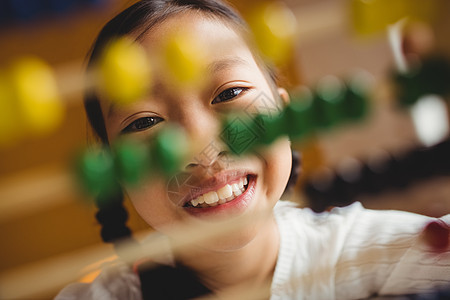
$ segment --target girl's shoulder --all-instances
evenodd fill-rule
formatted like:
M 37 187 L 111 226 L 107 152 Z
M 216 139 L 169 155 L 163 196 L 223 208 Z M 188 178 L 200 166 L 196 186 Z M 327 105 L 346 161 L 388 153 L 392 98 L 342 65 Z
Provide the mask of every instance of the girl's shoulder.
M 287 232 L 298 237 L 320 240 L 320 237 L 328 237 L 332 236 L 344 239 L 349 236 L 348 241 L 364 239 L 373 239 L 377 237 L 381 237 L 385 238 L 392 237 L 392 239 L 399 235 L 417 236 L 423 229 L 427 223 L 435 219 L 430 217 L 403 211 L 389 210 L 374 210 L 364 208 L 362 204 L 357 202 L 345 207 L 337 207 L 325 212 L 317 213 L 309 208 L 301 208 L 298 204 L 287 201 L 279 201 L 274 209 L 274 214 L 280 231 Z M 448 224 L 450 220 L 450 215 L 439 218 Z
M 291 201 L 281 200 L 274 206 L 274 214 L 277 219 L 281 221 L 302 222 L 303 224 L 311 222 L 316 224 L 319 223 L 332 223 L 337 220 L 346 219 L 357 216 L 365 212 L 366 210 L 358 201 L 348 206 L 344 207 L 336 207 L 329 211 L 318 213 L 307 207 L 302 207 L 298 204 Z
M 434 218 L 427 216 L 404 211 L 394 210 L 377 210 L 364 208 L 360 202 L 356 202 L 344 207 L 335 207 L 328 211 L 318 213 L 307 207 L 302 207 L 298 204 L 290 201 L 280 200 L 274 208 L 274 214 L 278 219 L 285 220 L 295 220 L 305 223 L 312 222 L 315 224 L 328 223 L 345 222 L 352 221 L 368 223 L 386 223 L 386 218 L 396 223 L 400 222 L 407 223 L 422 223 L 430 220 Z M 440 219 L 447 223 L 450 223 L 450 214 L 443 216 Z
M 308 208 L 300 208 L 296 203 L 280 201 L 273 210 L 281 235 L 287 239 L 296 241 L 300 245 L 307 241 L 311 244 L 320 244 L 325 243 L 329 246 L 334 242 L 337 247 L 350 247 L 357 248 L 361 245 L 373 245 L 381 243 L 389 245 L 400 240 L 406 241 L 410 244 L 426 239 L 424 230 L 429 223 L 435 221 L 442 222 L 450 227 L 450 214 L 437 219 L 427 216 L 404 211 L 390 210 L 376 210 L 364 208 L 361 203 L 357 202 L 345 207 L 337 208 L 321 213 L 316 213 Z
M 124 299 L 137 300 L 141 300 L 142 296 L 139 277 L 132 269 L 132 268 L 122 261 L 114 261 L 103 268 L 100 274 L 90 283 L 74 283 L 67 286 L 56 296 L 55 300 L 73 300 L 78 299 L 95 300 L 99 299 L 118 300 Z

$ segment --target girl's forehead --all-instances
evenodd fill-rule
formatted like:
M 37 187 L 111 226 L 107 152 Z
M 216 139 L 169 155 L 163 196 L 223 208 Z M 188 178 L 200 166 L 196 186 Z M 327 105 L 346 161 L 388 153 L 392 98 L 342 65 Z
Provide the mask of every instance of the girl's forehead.
M 237 25 L 233 25 L 229 22 L 217 17 L 200 12 L 189 10 L 185 12 L 179 13 L 170 17 L 148 30 L 142 37 L 141 42 L 145 47 L 159 51 L 163 47 L 174 37 L 183 37 L 191 42 L 193 47 L 201 48 L 202 52 L 199 55 L 207 53 L 209 57 L 230 55 L 236 52 L 244 52 L 251 53 L 250 49 Z
M 230 22 L 226 21 L 219 17 L 209 14 L 192 10 L 186 10 L 186 11 L 174 14 L 168 17 L 151 27 L 151 29 L 147 31 L 146 35 L 147 37 L 160 38 L 177 31 L 183 31 L 195 33 L 201 33 L 206 34 L 211 31 L 218 33 L 218 34 L 227 32 L 237 34 L 230 26 Z M 221 32 L 220 33 L 221 29 L 225 31 Z

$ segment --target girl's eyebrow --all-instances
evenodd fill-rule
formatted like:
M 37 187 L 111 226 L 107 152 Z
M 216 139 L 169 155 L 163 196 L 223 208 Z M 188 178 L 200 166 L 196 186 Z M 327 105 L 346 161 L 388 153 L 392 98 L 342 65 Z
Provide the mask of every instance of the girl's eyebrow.
M 236 65 L 240 65 L 245 64 L 243 65 L 249 66 L 249 63 L 245 60 L 239 57 L 229 57 L 231 58 L 226 58 L 214 61 L 208 65 L 208 69 L 210 73 L 215 73 L 219 72 L 223 70 L 227 70 Z
M 111 115 L 115 115 L 117 112 L 118 111 L 117 106 L 115 103 L 111 102 L 108 110 L 107 117 L 111 117 Z
M 227 70 L 237 65 L 251 66 L 246 60 L 239 57 L 229 57 L 227 58 L 221 59 L 214 61 L 208 65 L 207 69 L 213 74 L 225 70 Z M 107 114 L 107 116 L 115 115 L 120 112 L 121 106 L 111 102 Z M 162 86 L 162 83 L 154 83 L 150 90 L 153 92 L 158 90 L 158 86 Z
M 109 108 L 108 110 L 107 117 L 112 117 L 110 116 L 117 115 L 120 111 L 120 109 L 121 105 L 117 105 L 116 103 L 112 102 L 110 102 Z
M 123 109 L 123 105 L 119 105 L 113 102 L 110 102 L 109 108 L 107 114 L 108 117 L 112 116 L 110 115 L 115 115 L 121 112 L 121 109 Z M 154 96 L 160 88 L 164 87 L 163 86 L 161 82 L 153 82 L 151 85 L 151 87 L 149 89 L 151 95 Z

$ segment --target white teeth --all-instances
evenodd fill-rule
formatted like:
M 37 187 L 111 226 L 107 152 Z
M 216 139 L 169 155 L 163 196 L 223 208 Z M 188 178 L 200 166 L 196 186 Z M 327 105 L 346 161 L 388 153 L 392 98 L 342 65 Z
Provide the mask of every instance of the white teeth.
M 200 204 L 200 206 L 203 202 L 204 204 L 204 198 L 205 197 L 201 196 L 197 198 L 192 200 L 191 203 L 194 207 L 195 207 Z
M 238 186 L 240 190 L 244 187 L 244 183 L 242 182 L 244 182 L 242 178 L 241 178 L 238 184 Z
M 220 199 L 225 199 L 231 197 L 233 193 L 232 187 L 230 185 L 226 184 L 226 185 L 217 191 L 217 194 Z
M 219 201 L 219 198 L 216 192 L 212 191 L 212 192 L 207 193 L 204 195 L 205 203 L 208 204 L 212 204 Z
M 245 191 L 245 187 L 244 187 L 247 183 L 247 177 L 242 177 L 239 182 L 231 185 L 227 184 L 218 190 L 209 192 L 190 201 L 190 204 L 194 207 L 198 207 L 196 206 L 202 207 L 215 206 L 226 203 L 234 199 Z
M 237 196 L 241 195 L 242 193 L 238 185 L 239 184 L 234 184 L 232 185 L 233 193 L 236 197 Z

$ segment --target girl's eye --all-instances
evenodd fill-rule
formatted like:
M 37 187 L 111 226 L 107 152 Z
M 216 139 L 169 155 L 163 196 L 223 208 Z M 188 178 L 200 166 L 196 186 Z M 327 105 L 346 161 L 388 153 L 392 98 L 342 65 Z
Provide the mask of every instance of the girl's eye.
M 147 129 L 153 126 L 162 121 L 163 121 L 163 119 L 159 117 L 144 117 L 138 119 L 134 121 L 122 130 L 122 133 L 128 133 L 146 130 Z
M 248 88 L 240 87 L 234 87 L 226 90 L 219 94 L 212 102 L 212 104 L 229 101 L 238 96 L 242 93 L 248 90 Z

